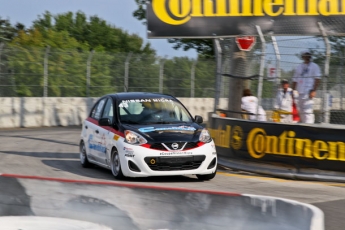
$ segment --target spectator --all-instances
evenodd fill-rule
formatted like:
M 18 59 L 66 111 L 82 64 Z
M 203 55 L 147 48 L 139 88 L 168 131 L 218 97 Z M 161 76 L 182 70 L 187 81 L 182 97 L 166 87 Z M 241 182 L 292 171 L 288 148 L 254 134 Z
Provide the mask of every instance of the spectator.
M 241 108 L 245 111 L 253 114 L 254 115 L 249 115 L 249 120 L 255 120 L 262 121 L 266 121 L 266 113 L 260 105 L 259 108 L 258 113 L 257 117 L 256 117 L 258 102 L 258 98 L 254 96 L 252 96 L 250 89 L 245 89 L 243 92 L 243 94 Z
M 304 62 L 300 64 L 296 67 L 295 72 L 293 78 L 293 89 L 298 91 L 300 100 L 298 100 L 297 107 L 300 113 L 303 111 L 303 103 L 304 105 L 303 99 L 309 97 L 309 91 L 312 90 L 316 91 L 320 82 L 321 74 L 321 72 L 319 66 L 315 63 L 311 61 L 311 53 L 307 50 L 302 52 L 301 56 Z M 304 114 L 300 114 L 301 117 Z
M 316 93 L 316 91 L 312 89 L 313 90 L 310 90 L 308 95 L 307 97 L 302 99 L 301 101 L 303 102 L 302 107 L 301 119 L 301 123 L 306 123 L 313 124 L 315 121 L 315 117 L 313 111 L 314 100 L 312 99 L 315 97 Z
M 297 93 L 292 90 L 293 89 L 289 87 L 289 83 L 288 80 L 284 79 L 281 82 L 282 88 L 278 90 L 274 106 L 274 109 L 278 110 L 277 113 L 278 111 L 280 117 L 280 121 L 283 123 L 292 123 L 293 121 L 292 116 L 294 99 L 298 98 L 297 97 Z

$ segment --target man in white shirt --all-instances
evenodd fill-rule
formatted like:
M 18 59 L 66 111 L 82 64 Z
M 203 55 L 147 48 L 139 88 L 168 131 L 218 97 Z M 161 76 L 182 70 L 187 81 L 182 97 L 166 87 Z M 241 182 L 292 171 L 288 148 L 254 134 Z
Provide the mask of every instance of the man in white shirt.
M 257 119 L 256 117 L 258 102 L 258 98 L 254 96 L 252 96 L 251 92 L 249 89 L 245 89 L 243 92 L 243 94 L 241 106 L 242 109 L 250 113 L 255 114 L 253 115 L 249 115 L 249 120 L 267 121 L 266 114 L 266 113 L 260 105 L 259 107 Z
M 315 97 L 316 93 L 316 91 L 311 89 L 307 97 L 303 98 L 302 103 L 302 110 L 300 118 L 301 118 L 301 123 L 306 123 L 313 124 L 315 121 L 315 117 L 313 111 L 314 102 L 313 99 Z
M 282 88 L 278 90 L 277 95 L 275 100 L 274 109 L 286 112 L 292 113 L 293 109 L 293 102 L 298 96 L 290 87 L 289 89 L 289 84 L 288 80 L 284 79 L 281 81 L 282 87 Z M 292 115 L 288 114 L 280 114 L 280 121 L 283 123 L 291 123 L 293 122 Z
M 300 64 L 296 67 L 295 72 L 293 78 L 293 89 L 298 91 L 300 100 L 298 100 L 298 104 L 297 105 L 300 115 L 301 116 L 302 116 L 301 111 L 303 110 L 302 105 L 303 107 L 303 99 L 308 98 L 309 96 L 309 91 L 312 90 L 316 91 L 320 82 L 321 76 L 321 72 L 319 66 L 315 63 L 311 61 L 311 53 L 308 51 L 303 51 L 301 56 L 304 62 Z

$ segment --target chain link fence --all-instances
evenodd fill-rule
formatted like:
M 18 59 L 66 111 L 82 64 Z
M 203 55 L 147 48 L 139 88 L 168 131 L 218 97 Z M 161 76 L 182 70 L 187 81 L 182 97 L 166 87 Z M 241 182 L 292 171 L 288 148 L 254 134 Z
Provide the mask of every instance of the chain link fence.
M 281 86 L 280 81 L 283 79 L 288 79 L 291 88 L 293 84 L 293 77 L 297 66 L 302 63 L 301 52 L 307 50 L 311 52 L 313 61 L 321 68 L 321 78 L 314 100 L 313 112 L 315 115 L 315 123 L 345 124 L 345 47 L 344 43 L 345 38 L 339 37 L 329 37 L 331 49 L 329 72 L 328 76 L 325 76 L 326 53 L 326 46 L 322 37 L 308 36 L 283 36 L 277 37 L 265 36 L 265 53 L 262 53 L 262 43 L 259 38 L 251 51 L 238 51 L 236 42 L 234 38 L 221 39 L 220 42 L 222 49 L 222 60 L 221 97 L 228 98 L 231 91 L 234 77 L 245 77 L 241 79 L 242 89 L 249 88 L 254 95 L 258 96 L 259 83 L 260 63 L 263 54 L 265 58 L 261 99 L 260 103 L 266 112 L 267 116 L 267 120 L 271 120 L 273 110 L 278 90 Z M 276 41 L 276 50 L 273 42 Z M 301 115 L 304 112 L 299 111 Z M 232 76 L 226 76 L 227 74 Z
M 177 97 L 214 97 L 215 71 L 215 60 L 203 59 L 194 60 L 186 57 L 177 57 L 170 59 L 159 57 L 153 55 L 126 53 L 86 52 L 75 50 L 64 50 L 48 48 L 19 47 L 1 44 L 0 49 L 0 97 L 98 97 L 108 93 L 122 92 L 124 91 L 157 92 L 171 94 Z
M 64 50 L 42 47 L 43 48 L 19 47 L 7 44 L 0 44 L 0 97 L 98 97 L 108 93 L 128 91 L 157 92 L 172 94 L 177 97 L 215 98 L 216 68 L 216 60 L 202 59 L 194 60 L 186 57 L 164 58 L 151 55 L 124 53 L 89 52 L 74 50 Z M 296 66 L 301 63 L 301 51 L 309 49 L 312 53 L 313 61 L 318 64 L 322 72 L 321 82 L 317 90 L 314 107 L 315 123 L 326 122 L 337 124 L 345 124 L 345 68 L 345 39 L 341 37 L 329 37 L 332 49 L 330 61 L 329 76 L 325 77 L 326 46 L 322 37 L 300 36 L 286 36 L 276 37 L 277 50 L 274 46 L 274 37 L 265 36 L 265 62 L 263 75 L 262 94 L 260 102 L 262 106 L 266 111 L 268 120 L 270 120 L 277 91 L 280 87 L 280 79 L 288 79 L 292 87 L 292 79 Z M 236 84 L 231 77 L 223 75 L 228 73 L 238 77 L 247 77 L 246 81 L 241 79 L 242 88 L 250 88 L 254 96 L 258 95 L 260 66 L 262 54 L 262 43 L 258 38 L 256 44 L 250 52 L 242 51 L 238 52 L 235 48 L 236 44 L 234 39 L 228 38 L 220 41 L 222 52 L 220 96 L 221 100 L 240 100 L 231 93 Z M 222 103 L 224 110 L 227 103 Z

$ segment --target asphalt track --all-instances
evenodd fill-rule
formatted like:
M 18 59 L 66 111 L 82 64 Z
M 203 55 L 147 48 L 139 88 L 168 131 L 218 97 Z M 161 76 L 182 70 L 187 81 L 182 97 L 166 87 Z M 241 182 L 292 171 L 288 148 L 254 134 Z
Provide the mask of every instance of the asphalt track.
M 0 130 L 0 173 L 7 174 L 14 174 L 78 180 L 87 180 L 109 182 L 115 181 L 110 172 L 110 171 L 97 167 L 86 169 L 81 167 L 79 161 L 78 146 L 80 131 L 80 127 L 56 127 L 58 128 L 16 129 Z M 122 183 L 157 186 L 229 192 L 272 196 L 290 199 L 315 205 L 323 210 L 325 214 L 326 230 L 345 230 L 345 184 L 318 182 L 296 181 L 267 177 L 241 172 L 234 171 L 224 168 L 220 168 L 216 178 L 211 181 L 204 182 L 198 180 L 194 177 L 160 177 L 131 179 Z

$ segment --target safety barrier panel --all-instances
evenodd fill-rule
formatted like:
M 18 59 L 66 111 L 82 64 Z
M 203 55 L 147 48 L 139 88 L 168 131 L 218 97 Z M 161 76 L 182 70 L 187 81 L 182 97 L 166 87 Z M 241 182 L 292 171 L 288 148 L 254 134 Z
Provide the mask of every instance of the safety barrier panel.
M 215 142 L 220 163 L 235 169 L 295 179 L 310 179 L 314 180 L 345 181 L 345 137 L 343 134 L 345 126 L 341 125 L 321 124 L 308 125 L 306 124 L 285 124 L 270 122 L 261 122 L 220 117 L 214 114 L 209 117 L 208 126 L 210 132 Z

